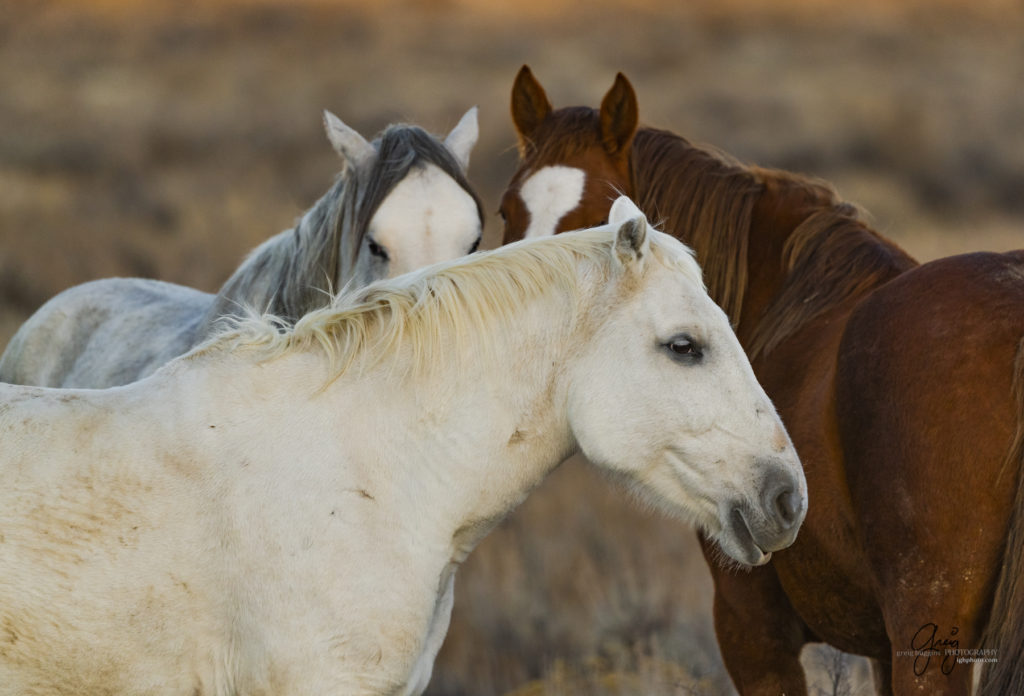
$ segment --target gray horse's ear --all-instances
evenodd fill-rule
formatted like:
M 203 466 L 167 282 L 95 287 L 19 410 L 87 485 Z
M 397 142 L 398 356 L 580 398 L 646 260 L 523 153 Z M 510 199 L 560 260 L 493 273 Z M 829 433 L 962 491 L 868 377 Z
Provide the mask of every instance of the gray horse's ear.
M 649 253 L 650 240 L 647 232 L 648 222 L 644 215 L 628 197 L 622 195 L 613 205 L 609 215 L 610 224 L 618 225 L 615 242 L 615 255 L 624 268 L 641 269 Z
M 376 154 L 372 145 L 356 131 L 344 123 L 330 111 L 324 110 L 324 125 L 327 137 L 338 154 L 352 167 L 358 166 Z
M 478 110 L 475 105 L 467 111 L 446 138 L 444 143 L 455 156 L 464 173 L 468 170 L 470 154 L 478 139 L 479 134 L 478 123 Z

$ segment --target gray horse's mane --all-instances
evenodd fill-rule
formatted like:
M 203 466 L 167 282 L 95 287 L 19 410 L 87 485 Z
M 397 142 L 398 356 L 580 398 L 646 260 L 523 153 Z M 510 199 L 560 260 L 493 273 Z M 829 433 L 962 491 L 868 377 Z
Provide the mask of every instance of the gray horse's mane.
M 403 124 L 389 125 L 372 144 L 378 155 L 361 166 L 350 167 L 339 176 L 331 188 L 301 218 L 296 226 L 271 238 L 255 249 L 221 288 L 199 331 L 200 337 L 212 335 L 222 317 L 244 314 L 249 308 L 294 322 L 311 310 L 328 305 L 331 296 L 347 284 L 371 219 L 387 195 L 414 169 L 433 164 L 458 183 L 474 200 L 483 225 L 482 206 L 455 157 L 443 143 L 418 126 Z

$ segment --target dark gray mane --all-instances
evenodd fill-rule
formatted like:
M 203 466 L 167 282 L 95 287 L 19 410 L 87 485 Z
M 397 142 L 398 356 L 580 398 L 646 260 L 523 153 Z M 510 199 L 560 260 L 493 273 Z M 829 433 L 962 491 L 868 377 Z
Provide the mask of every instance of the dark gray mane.
M 482 206 L 455 157 L 443 143 L 418 126 L 395 124 L 386 128 L 372 144 L 378 155 L 366 163 L 343 172 L 324 196 L 302 216 L 294 229 L 282 232 L 255 249 L 223 286 L 200 329 L 200 337 L 211 336 L 219 319 L 225 316 L 242 314 L 246 308 L 270 313 L 291 323 L 313 309 L 325 306 L 331 293 L 340 290 L 350 277 L 373 215 L 391 192 L 411 171 L 433 164 L 458 183 L 474 200 L 483 225 Z

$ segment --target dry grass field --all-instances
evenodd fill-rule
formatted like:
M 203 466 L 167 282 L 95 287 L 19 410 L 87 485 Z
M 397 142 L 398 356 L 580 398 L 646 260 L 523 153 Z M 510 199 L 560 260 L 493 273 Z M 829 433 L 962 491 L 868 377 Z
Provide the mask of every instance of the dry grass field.
M 97 277 L 145 275 L 214 291 L 252 246 L 287 226 L 328 187 L 339 166 L 319 126 L 321 109 L 329 108 L 367 136 L 400 119 L 446 133 L 470 105 L 480 105 L 481 134 L 469 175 L 491 213 L 515 164 L 514 136 L 508 114 L 508 92 L 519 65 L 529 63 L 556 105 L 597 104 L 619 69 L 635 83 L 644 121 L 720 147 L 744 160 L 819 175 L 871 212 L 877 228 L 923 259 L 977 249 L 1024 247 L 1024 8 L 1014 0 L 946 1 L 714 0 L 573 3 L 566 0 L 383 0 L 373 3 L 306 0 L 121 1 L 0 0 L 0 346 L 38 305 L 63 288 Z M 653 694 L 731 694 L 709 623 L 710 581 L 691 529 L 640 509 L 579 461 L 570 461 L 480 547 L 459 574 L 452 628 L 428 692 L 436 695 Z M 814 694 L 868 693 L 862 663 L 808 651 Z M 485 247 L 500 239 L 498 220 L 491 216 Z

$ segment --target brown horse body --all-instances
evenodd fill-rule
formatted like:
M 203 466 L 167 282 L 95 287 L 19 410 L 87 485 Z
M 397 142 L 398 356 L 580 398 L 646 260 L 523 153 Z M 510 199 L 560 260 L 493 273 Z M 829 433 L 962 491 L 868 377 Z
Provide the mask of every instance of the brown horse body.
M 630 84 L 620 75 L 598 110 L 576 107 L 553 111 L 543 90 L 525 67 L 513 87 L 513 116 L 520 139 L 521 165 L 502 201 L 507 243 L 521 236 L 531 214 L 517 190 L 534 173 L 552 165 L 580 168 L 587 176 L 579 204 L 559 220 L 554 232 L 602 221 L 616 190 L 632 195 L 650 219 L 664 221 L 664 229 L 695 248 L 712 295 L 731 316 L 760 380 L 785 421 L 805 468 L 811 506 L 798 540 L 768 565 L 743 572 L 710 563 L 716 589 L 714 620 L 724 661 L 741 695 L 806 694 L 799 654 L 804 643 L 821 641 L 876 660 L 879 690 L 899 694 L 970 694 L 971 669 L 956 657 L 978 658 L 981 647 L 995 651 L 983 681 L 984 694 L 1024 693 L 1024 601 L 1021 469 L 1024 403 L 1024 253 L 962 255 L 921 265 L 872 230 L 825 184 L 783 172 L 743 166 L 664 131 L 636 128 L 636 100 Z M 704 545 L 709 561 L 719 552 Z

